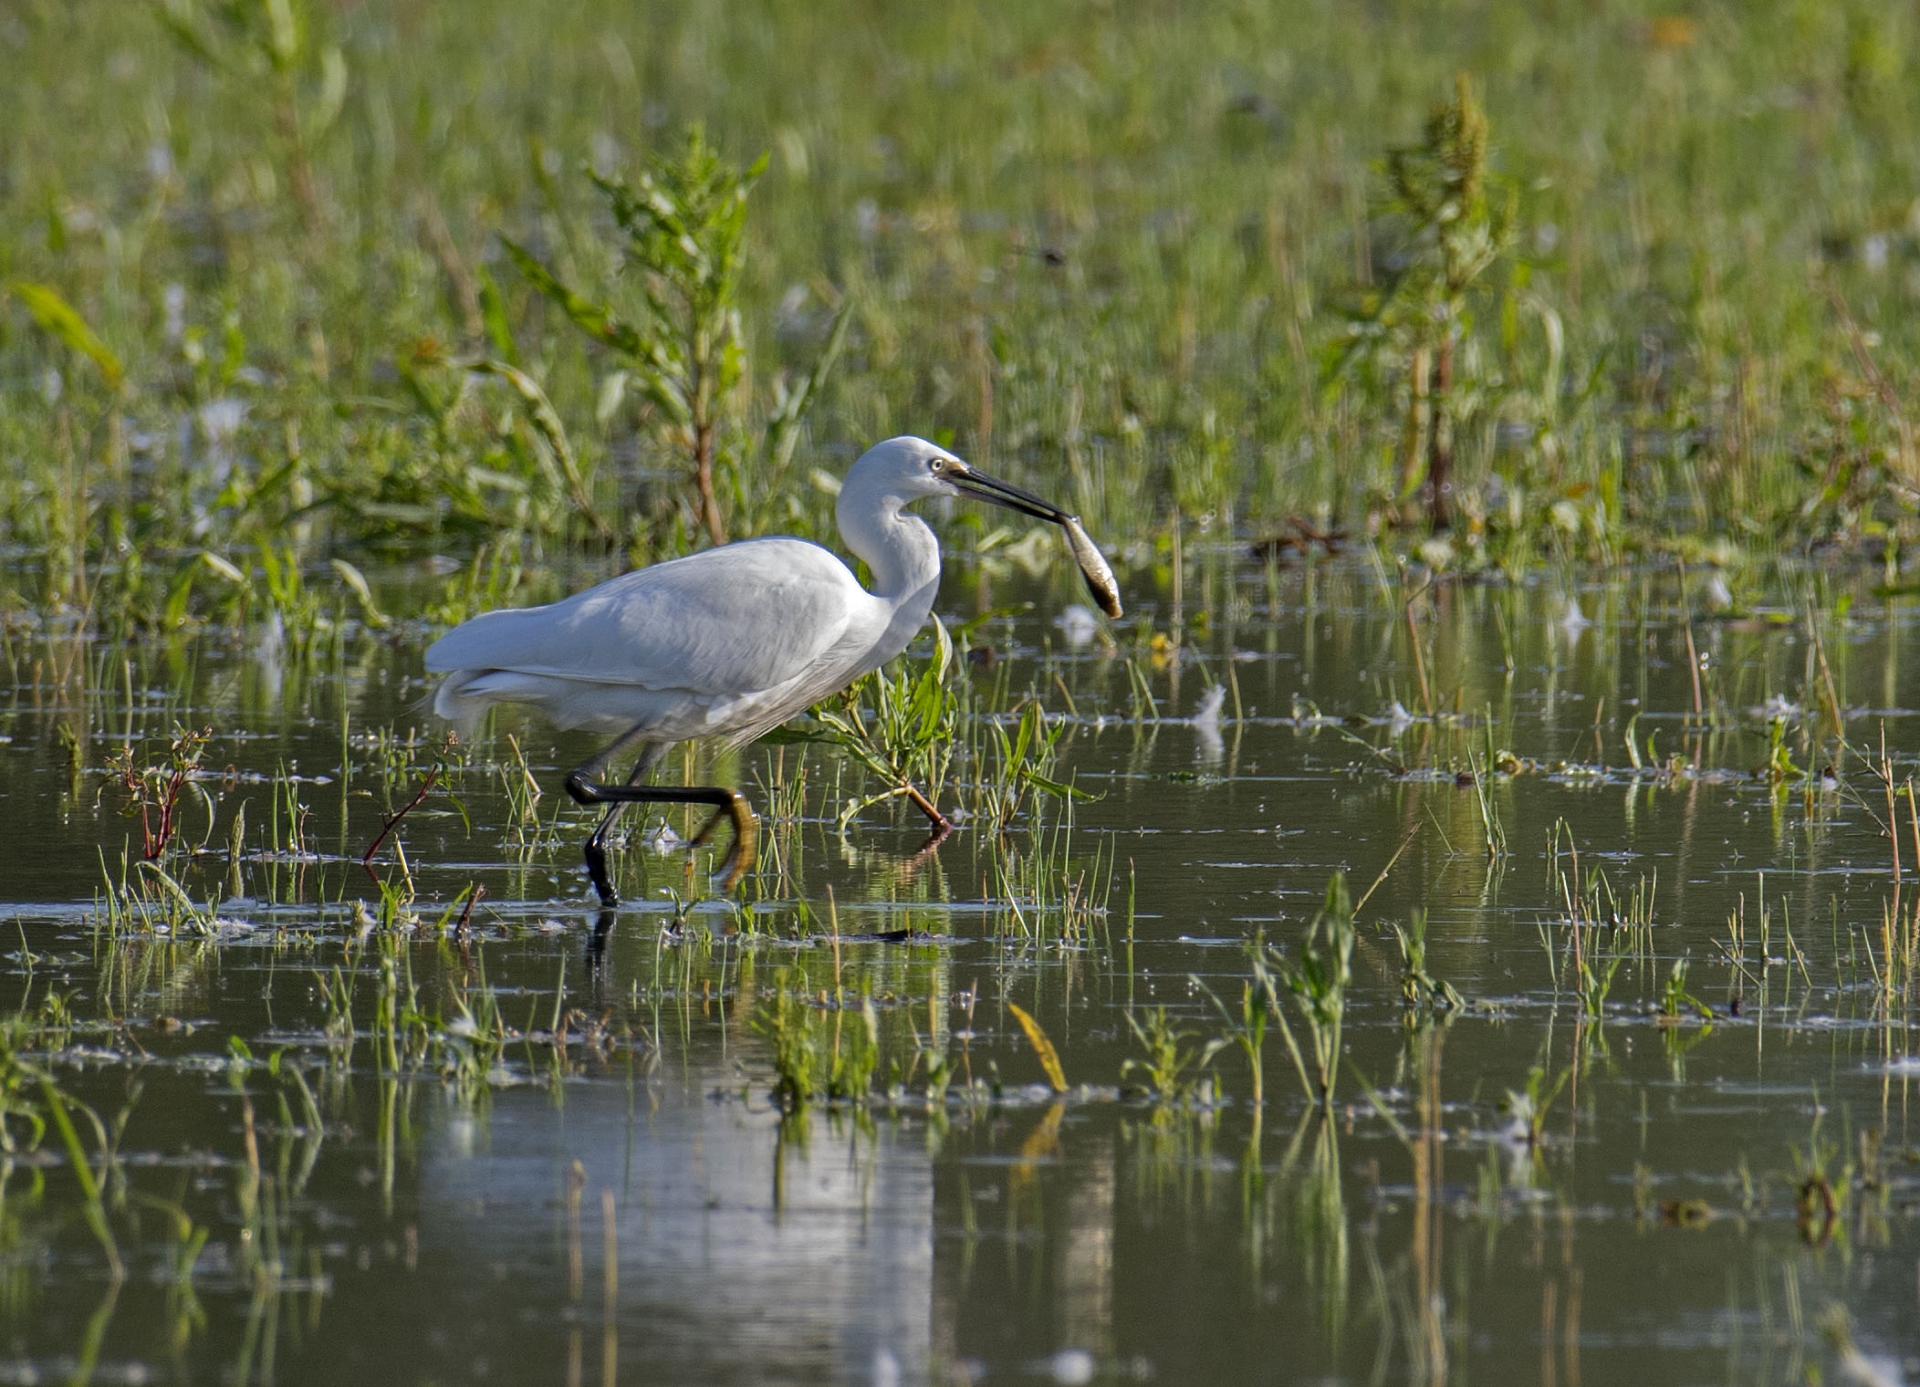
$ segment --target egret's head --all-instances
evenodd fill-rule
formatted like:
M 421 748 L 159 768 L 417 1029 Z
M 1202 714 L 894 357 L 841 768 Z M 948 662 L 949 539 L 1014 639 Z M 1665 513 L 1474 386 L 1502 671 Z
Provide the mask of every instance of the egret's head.
M 976 469 L 955 455 L 926 440 L 903 435 L 878 444 L 861 457 L 847 477 L 845 488 L 894 496 L 901 504 L 931 496 L 958 495 L 995 504 L 1050 522 L 1063 523 L 1068 513 L 1035 495 Z
M 938 575 L 938 544 L 928 527 L 918 521 L 902 522 L 901 507 L 931 496 L 961 496 L 983 501 L 1062 526 L 1092 596 L 1111 617 L 1121 615 L 1120 595 L 1110 568 L 1075 516 L 1034 494 L 985 473 L 928 440 L 902 435 L 870 448 L 849 471 L 840 492 L 836 514 L 844 539 L 873 568 L 877 594 L 904 591 L 911 586 L 930 600 Z M 918 567 L 908 560 L 917 554 Z

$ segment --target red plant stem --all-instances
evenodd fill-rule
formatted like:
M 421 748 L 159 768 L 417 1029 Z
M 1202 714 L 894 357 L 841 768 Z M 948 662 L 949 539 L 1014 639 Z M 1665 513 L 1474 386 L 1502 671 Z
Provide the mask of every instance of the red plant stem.
M 381 883 L 372 868 L 371 862 L 381 845 L 401 820 L 424 800 L 438 778 L 440 768 L 436 766 L 428 772 L 418 793 L 402 808 L 386 820 L 382 828 L 362 857 L 363 868 L 377 887 Z
M 933 830 L 942 836 L 951 831 L 951 824 L 936 806 L 914 785 L 907 783 L 903 790 L 909 800 L 928 820 Z

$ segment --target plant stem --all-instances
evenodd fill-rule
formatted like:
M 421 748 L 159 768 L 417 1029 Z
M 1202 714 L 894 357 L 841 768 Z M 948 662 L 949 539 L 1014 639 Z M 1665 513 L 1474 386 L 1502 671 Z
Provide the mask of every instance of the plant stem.
M 1448 401 L 1453 371 L 1453 337 L 1450 326 L 1442 331 L 1434 358 L 1428 404 L 1428 459 L 1426 484 L 1431 529 L 1436 533 L 1448 530 L 1451 524 L 1450 505 L 1452 486 L 1453 444 Z
M 726 544 L 725 528 L 720 515 L 713 484 L 714 424 L 711 417 L 700 419 L 695 428 L 695 481 L 700 499 L 701 519 L 715 547 Z

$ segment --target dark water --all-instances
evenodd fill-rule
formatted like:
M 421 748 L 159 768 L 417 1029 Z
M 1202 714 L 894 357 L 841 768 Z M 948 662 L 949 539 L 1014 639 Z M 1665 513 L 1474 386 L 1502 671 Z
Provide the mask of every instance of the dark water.
M 975 633 L 996 654 L 964 675 L 983 715 L 1034 696 L 1067 721 L 1057 768 L 1091 796 L 995 834 L 969 823 L 931 852 L 909 809 L 835 822 L 860 773 L 830 748 L 758 747 L 719 763 L 769 815 L 762 869 L 730 903 L 638 832 L 620 864 L 628 908 L 600 917 L 577 865 L 587 819 L 559 799 L 559 772 L 593 748 L 524 720 L 450 753 L 420 704 L 423 636 L 208 634 L 193 643 L 116 646 L 23 630 L 8 635 L 0 776 L 8 833 L 0 884 L 6 1011 L 22 1011 L 0 1063 L 13 1153 L 0 1160 L 0 1381 L 1763 1382 L 1920 1380 L 1920 1132 L 1913 1127 L 1912 909 L 1920 842 L 1903 792 L 1897 892 L 1880 753 L 1902 786 L 1920 748 L 1919 693 L 1902 657 L 1916 618 L 1845 575 L 1779 576 L 1756 611 L 1716 618 L 1665 574 L 1601 585 L 1437 586 L 1415 600 L 1416 662 L 1400 582 L 1360 563 L 1272 571 L 1209 554 L 1187 575 L 1181 610 L 1141 572 L 1114 651 L 1054 623 L 1066 594 L 952 573 L 942 609 L 957 618 L 1019 594 L 1037 605 Z M 1163 1005 L 1191 1055 L 1236 1017 L 1256 933 L 1297 952 L 1335 870 L 1363 893 L 1333 1111 L 1314 1115 L 1276 1029 L 1265 1037 L 1263 1110 L 1237 1046 L 1213 1056 L 1214 1100 L 1158 1105 L 1142 1094 L 1134 1030 Z M 144 871 L 111 758 L 162 761 L 175 724 L 214 729 L 180 816 L 197 856 L 166 859 L 202 917 L 167 921 L 169 894 Z M 782 1117 L 771 1101 L 773 999 L 784 990 L 830 1053 L 877 1036 L 876 1099 Z M 1430 969 L 1465 1005 L 1410 1013 L 1393 930 L 1426 912 Z M 39 1076 L 65 1091 L 125 1276 L 115 1281 Z M 391 929 L 359 855 L 440 762 L 434 786 L 375 858 L 382 879 L 414 894 Z M 1537 1066 L 1554 1095 L 1531 1148 L 1506 1099 Z M 1029 1011 L 1057 1047 L 1071 1091 L 1057 1101 L 1011 1007 Z M 1597 1018 L 1584 1015 L 1577 963 L 1620 959 Z M 1674 960 L 1687 958 L 1684 989 L 1714 1014 L 1657 1015 Z M 147 880 L 145 914 L 109 910 L 108 881 Z M 545 797 L 521 814 L 517 743 Z M 1834 739 L 1830 681 L 1850 744 Z

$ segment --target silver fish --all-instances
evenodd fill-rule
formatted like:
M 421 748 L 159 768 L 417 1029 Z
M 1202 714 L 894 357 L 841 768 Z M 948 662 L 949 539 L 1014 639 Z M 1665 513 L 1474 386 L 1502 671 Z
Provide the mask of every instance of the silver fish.
M 1119 590 L 1113 573 L 1105 558 L 1087 534 L 1077 516 L 1068 516 L 1061 522 L 1073 554 L 1081 570 L 1089 592 L 1104 613 L 1111 618 L 1119 618 L 1123 613 Z

